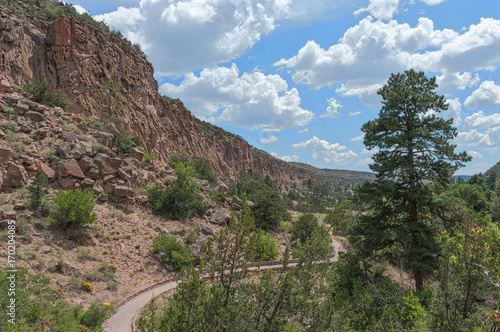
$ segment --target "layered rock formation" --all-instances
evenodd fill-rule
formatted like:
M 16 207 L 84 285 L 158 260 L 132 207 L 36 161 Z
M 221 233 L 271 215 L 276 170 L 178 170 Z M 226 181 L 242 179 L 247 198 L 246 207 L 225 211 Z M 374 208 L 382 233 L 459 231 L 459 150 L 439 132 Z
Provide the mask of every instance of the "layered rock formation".
M 3 5 L 0 20 L 0 68 L 8 83 L 23 86 L 26 82 L 48 80 L 54 89 L 61 89 L 65 91 L 72 102 L 69 110 L 74 113 L 102 116 L 103 108 L 96 100 L 98 95 L 102 93 L 102 87 L 108 80 L 118 85 L 123 98 L 123 109 L 118 112 L 125 127 L 140 138 L 143 146 L 150 152 L 157 153 L 163 161 L 173 152 L 183 152 L 208 159 L 216 173 L 223 177 L 232 177 L 236 169 L 243 168 L 263 174 L 269 174 L 276 183 L 286 183 L 299 182 L 315 175 L 302 169 L 298 171 L 291 165 L 252 147 L 245 141 L 221 129 L 194 118 L 181 102 L 170 102 L 158 94 L 158 84 L 153 76 L 154 72 L 152 65 L 148 62 L 126 41 L 113 36 L 69 15 L 64 15 L 49 23 L 39 7 L 34 9 L 23 3 L 18 3 L 18 10 L 31 13 L 21 17 Z

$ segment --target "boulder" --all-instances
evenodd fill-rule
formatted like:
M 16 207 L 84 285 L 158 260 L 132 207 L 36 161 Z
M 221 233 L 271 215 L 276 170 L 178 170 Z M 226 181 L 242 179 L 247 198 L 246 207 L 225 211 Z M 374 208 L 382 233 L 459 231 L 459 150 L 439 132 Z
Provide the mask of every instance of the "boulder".
M 12 162 L 8 162 L 5 174 L 3 180 L 2 189 L 18 188 L 23 186 L 26 182 L 26 173 L 23 167 Z
M 17 211 L 21 211 L 26 209 L 26 207 L 24 203 L 18 203 L 14 205 L 13 209 Z
M 35 122 L 40 122 L 45 120 L 45 119 L 44 115 L 38 112 L 32 111 L 27 111 L 24 115 L 28 118 Z
M 66 233 L 70 240 L 74 241 L 84 246 L 91 246 L 95 245 L 95 241 L 90 234 L 88 234 L 86 230 L 81 228 L 69 228 Z
M 92 167 L 88 172 L 88 176 L 91 178 L 96 180 L 99 179 L 100 176 L 100 172 L 98 168 L 94 167 Z
M 114 138 L 114 135 L 111 134 L 106 132 L 95 132 L 93 136 L 97 139 L 101 141 L 104 146 L 110 147 L 112 142 Z
M 94 180 L 89 178 L 85 178 L 81 183 L 82 188 L 89 188 L 94 187 L 92 186 L 96 183 L 95 182 Z
M 59 156 L 63 158 L 68 158 L 70 154 L 71 148 L 71 143 L 67 142 L 62 142 L 57 146 L 56 151 Z
M 120 197 L 132 197 L 134 196 L 134 192 L 133 189 L 123 186 L 117 186 L 115 187 L 114 188 L 114 195 Z
M 76 185 L 75 181 L 71 178 L 67 177 L 69 178 L 62 178 L 57 181 L 57 186 L 59 189 L 66 190 L 71 190 L 76 189 Z
M 243 200 L 242 200 L 236 196 L 234 196 L 231 201 L 231 205 L 236 204 L 240 206 L 240 208 L 243 204 Z
M 227 224 L 230 220 L 230 216 L 220 211 L 217 211 L 213 213 L 211 217 L 210 222 L 217 225 L 223 225 Z
M 85 149 L 83 147 L 79 146 L 75 146 L 70 152 L 70 153 L 74 159 L 79 159 L 83 156 L 85 155 Z
M 214 229 L 208 226 L 203 226 L 201 230 L 203 234 L 208 235 L 215 235 L 216 233 Z
M 16 111 L 21 115 L 23 115 L 29 111 L 29 106 L 25 104 L 21 101 L 19 100 L 16 105 L 15 108 Z
M 0 145 L 0 165 L 10 161 L 11 159 L 12 154 L 12 150 L 6 146 L 4 146 Z
M 103 191 L 104 193 L 104 189 L 99 183 L 95 183 L 92 188 L 92 190 L 93 190 L 96 195 L 97 193 L 97 195 L 102 193 Z
M 139 161 L 141 161 L 143 160 L 144 152 L 138 149 L 134 148 L 133 148 L 131 153 L 132 157 L 133 158 Z
M 72 177 L 80 179 L 84 179 L 85 175 L 80 167 L 78 163 L 75 159 L 70 159 L 60 162 L 58 165 L 58 173 L 60 177 Z
M 13 91 L 13 90 L 10 83 L 5 79 L 0 79 L 0 92 L 8 92 Z
M 79 165 L 83 172 L 88 172 L 94 165 L 93 161 L 87 156 L 82 156 L 78 162 Z
M 78 138 L 77 134 L 73 132 L 63 132 L 61 136 L 62 139 L 66 142 L 75 142 Z
M 219 192 L 221 192 L 225 194 L 227 194 L 229 191 L 229 187 L 223 183 L 221 182 L 216 186 L 215 190 Z
M 56 175 L 54 170 L 44 163 L 41 163 L 39 169 L 42 170 L 42 171 L 47 178 L 48 178 L 49 182 L 53 181 L 55 179 L 55 175 Z
M 130 176 L 123 168 L 119 168 L 121 169 L 118 169 L 118 176 L 122 179 L 126 181 L 128 181 L 130 177 Z
M 118 136 L 120 134 L 115 125 L 113 124 L 115 123 L 110 122 L 105 128 L 107 132 L 115 136 Z
M 247 199 L 246 204 L 247 206 L 251 208 L 253 208 L 255 205 L 255 203 L 251 201 L 248 201 Z

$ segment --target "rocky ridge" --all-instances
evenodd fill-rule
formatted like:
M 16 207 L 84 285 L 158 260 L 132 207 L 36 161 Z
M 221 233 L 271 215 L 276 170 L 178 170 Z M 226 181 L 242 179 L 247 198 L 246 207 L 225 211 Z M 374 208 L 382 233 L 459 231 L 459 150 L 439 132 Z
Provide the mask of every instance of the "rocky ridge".
M 262 174 L 268 174 L 279 184 L 300 182 L 311 177 L 317 178 L 314 173 L 294 168 L 289 164 L 251 146 L 244 140 L 215 126 L 197 119 L 188 111 L 180 101 L 174 101 L 160 96 L 152 65 L 142 57 L 140 53 L 125 41 L 69 15 L 64 15 L 52 21 L 47 20 L 36 6 L 18 3 L 18 11 L 26 12 L 25 16 L 14 13 L 12 9 L 0 5 L 0 67 L 7 83 L 22 86 L 27 82 L 48 80 L 53 88 L 64 89 L 72 103 L 68 110 L 76 114 L 102 116 L 102 111 L 95 99 L 102 91 L 103 84 L 109 80 L 117 84 L 123 97 L 123 108 L 118 114 L 126 128 L 140 139 L 147 151 L 157 153 L 161 160 L 166 160 L 171 153 L 181 151 L 209 160 L 215 172 L 222 177 L 232 177 L 237 169 L 244 168 Z

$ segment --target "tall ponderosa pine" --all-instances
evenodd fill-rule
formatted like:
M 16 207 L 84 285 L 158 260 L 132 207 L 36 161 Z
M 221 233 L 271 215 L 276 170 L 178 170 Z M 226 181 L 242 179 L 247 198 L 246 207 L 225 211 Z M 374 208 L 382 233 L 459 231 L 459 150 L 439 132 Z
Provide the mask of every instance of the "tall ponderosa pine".
M 422 288 L 425 273 L 429 271 L 437 256 L 437 247 L 433 239 L 433 230 L 428 217 L 432 207 L 432 196 L 425 183 L 447 184 L 455 171 L 470 159 L 465 152 L 459 153 L 454 152 L 456 146 L 449 142 L 458 135 L 450 120 L 445 120 L 434 115 L 449 108 L 443 97 L 434 93 L 437 86 L 435 78 L 428 79 L 423 72 L 409 70 L 402 74 L 393 74 L 386 85 L 377 92 L 383 97 L 383 105 L 378 118 L 363 125 L 364 143 L 369 150 L 379 149 L 372 157 L 373 161 L 369 168 L 377 174 L 376 181 L 360 186 L 357 191 L 358 199 L 369 204 L 372 209 L 370 213 L 360 218 L 360 222 L 354 227 L 352 239 L 364 254 L 369 254 L 375 250 L 398 244 L 403 248 L 403 254 L 413 271 L 417 290 Z

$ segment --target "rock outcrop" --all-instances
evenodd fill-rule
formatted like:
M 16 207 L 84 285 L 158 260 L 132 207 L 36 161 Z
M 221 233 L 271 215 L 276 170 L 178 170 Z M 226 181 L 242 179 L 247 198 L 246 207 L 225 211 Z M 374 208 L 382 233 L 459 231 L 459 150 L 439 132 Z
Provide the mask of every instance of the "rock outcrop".
M 75 113 L 100 116 L 102 111 L 95 99 L 102 91 L 102 86 L 106 81 L 111 81 L 118 85 L 124 98 L 123 107 L 119 115 L 125 127 L 139 137 L 142 143 L 149 152 L 154 152 L 164 161 L 171 153 L 180 151 L 208 159 L 216 173 L 224 177 L 231 177 L 236 169 L 243 168 L 263 174 L 269 174 L 276 182 L 287 183 L 299 180 L 304 176 L 286 167 L 286 163 L 252 147 L 245 141 L 216 127 L 194 118 L 181 102 L 172 102 L 160 96 L 152 65 L 148 62 L 126 41 L 115 38 L 109 33 L 101 31 L 71 16 L 63 16 L 50 23 L 43 19 L 20 17 L 4 7 L 0 19 L 0 67 L 5 76 L 1 81 L 0 89 L 8 91 L 13 84 L 23 86 L 26 81 L 40 81 L 46 78 L 54 89 L 63 89 L 71 100 L 70 111 Z M 30 110 L 29 116 L 35 121 L 43 121 L 43 113 Z M 107 137 L 100 137 L 105 143 Z

